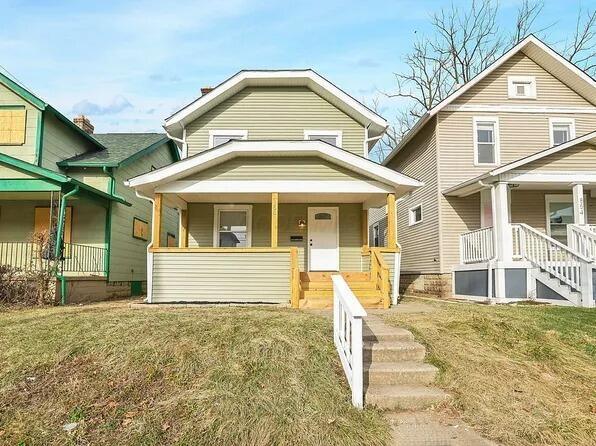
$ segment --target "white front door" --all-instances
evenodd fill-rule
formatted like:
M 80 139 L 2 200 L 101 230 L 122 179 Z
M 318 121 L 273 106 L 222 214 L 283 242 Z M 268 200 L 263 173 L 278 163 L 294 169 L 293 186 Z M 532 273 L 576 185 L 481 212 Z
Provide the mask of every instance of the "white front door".
M 309 249 L 308 253 L 309 271 L 339 271 L 339 246 L 338 217 L 339 209 L 336 207 L 308 207 L 308 239 Z

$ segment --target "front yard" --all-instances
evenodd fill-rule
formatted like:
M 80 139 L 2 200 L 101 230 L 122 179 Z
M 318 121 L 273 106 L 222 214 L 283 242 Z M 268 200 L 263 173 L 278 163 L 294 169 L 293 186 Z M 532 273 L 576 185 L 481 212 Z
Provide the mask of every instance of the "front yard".
M 446 410 L 454 410 L 485 436 L 505 445 L 594 445 L 596 437 L 596 310 L 522 305 L 508 307 L 407 299 L 409 303 L 420 306 L 423 311 L 407 313 L 399 311 L 385 314 L 387 323 L 411 329 L 418 340 L 426 344 L 429 354 L 428 360 L 441 369 L 438 383 L 454 396 L 453 406 Z
M 349 393 L 332 341 L 330 320 L 293 310 L 237 307 L 201 307 L 194 309 L 130 309 L 123 302 L 88 306 L 11 311 L 0 313 L 0 444 L 28 445 L 103 444 L 291 445 L 382 445 L 389 437 L 388 424 L 376 410 L 359 411 L 351 407 Z

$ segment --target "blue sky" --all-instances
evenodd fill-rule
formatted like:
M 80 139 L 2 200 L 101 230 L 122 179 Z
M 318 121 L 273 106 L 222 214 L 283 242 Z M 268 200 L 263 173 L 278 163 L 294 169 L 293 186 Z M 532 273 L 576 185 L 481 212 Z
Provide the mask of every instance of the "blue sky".
M 358 99 L 369 101 L 381 90 L 389 91 L 394 87 L 393 72 L 402 69 L 402 59 L 417 35 L 427 32 L 430 13 L 451 5 L 450 1 L 427 0 L 361 1 L 264 1 L 258 0 L 180 1 L 167 2 L 150 0 L 128 1 L 22 1 L 0 0 L 0 65 L 33 91 L 71 118 L 80 111 L 89 115 L 98 132 L 160 131 L 163 119 L 184 104 L 197 97 L 202 86 L 215 85 L 241 69 L 260 68 L 313 68 Z M 554 25 L 549 31 L 551 42 L 560 43 L 571 33 L 581 1 L 571 0 L 563 2 L 549 0 L 539 22 Z M 502 0 L 500 25 L 505 29 L 513 18 L 519 2 L 515 0 Z M 398 100 L 384 99 L 381 110 L 388 120 L 400 105 Z

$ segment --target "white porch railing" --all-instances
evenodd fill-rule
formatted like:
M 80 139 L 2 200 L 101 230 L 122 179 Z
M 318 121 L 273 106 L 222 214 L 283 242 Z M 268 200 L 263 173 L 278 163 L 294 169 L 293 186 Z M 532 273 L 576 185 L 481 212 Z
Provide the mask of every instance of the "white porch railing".
M 465 264 L 485 262 L 490 260 L 495 256 L 493 228 L 492 227 L 488 227 L 466 233 L 460 235 L 460 255 L 461 263 Z
M 368 315 L 341 275 L 332 275 L 334 300 L 333 305 L 333 320 L 334 342 L 340 357 L 343 368 L 352 391 L 352 402 L 355 407 L 363 408 L 363 350 L 362 327 L 363 318 Z
M 512 230 L 519 236 L 519 248 L 521 257 L 538 267 L 582 294 L 583 299 L 592 299 L 592 269 L 590 259 L 578 253 L 556 240 L 525 224 L 512 224 Z
M 593 261 L 596 261 L 596 226 L 592 225 L 583 225 L 569 224 L 567 227 L 568 244 L 570 248 Z

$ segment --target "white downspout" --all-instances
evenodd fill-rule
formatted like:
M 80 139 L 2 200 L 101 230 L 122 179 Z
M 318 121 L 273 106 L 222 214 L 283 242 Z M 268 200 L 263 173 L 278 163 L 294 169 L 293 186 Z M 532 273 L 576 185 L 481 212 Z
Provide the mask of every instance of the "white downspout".
M 182 122 L 180 122 L 180 125 L 182 129 L 182 135 L 183 135 L 182 139 L 176 137 L 169 133 L 165 125 L 163 127 L 165 131 L 167 136 L 171 139 L 181 144 L 182 146 L 182 157 L 180 158 L 184 159 L 188 157 L 188 150 L 186 140 L 186 126 L 185 128 Z
M 146 303 L 152 303 L 152 284 L 153 262 L 153 254 L 150 249 L 153 247 L 153 237 L 150 242 L 147 246 L 147 275 L 146 279 L 147 287 L 147 294 Z M 147 196 L 140 194 L 135 188 L 135 195 L 139 198 L 147 200 L 152 203 L 152 211 L 154 206 L 154 200 Z M 152 215 L 151 222 L 151 234 L 153 234 L 153 230 L 154 220 Z

